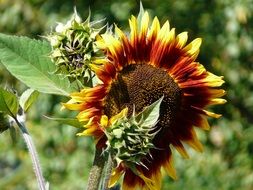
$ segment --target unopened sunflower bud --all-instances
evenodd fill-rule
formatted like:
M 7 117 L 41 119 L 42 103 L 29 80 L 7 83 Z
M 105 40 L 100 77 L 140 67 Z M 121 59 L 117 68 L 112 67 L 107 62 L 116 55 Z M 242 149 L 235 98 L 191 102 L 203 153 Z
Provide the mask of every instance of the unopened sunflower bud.
M 86 72 L 90 69 L 89 66 L 91 64 L 99 57 L 101 58 L 102 52 L 97 47 L 95 42 L 98 35 L 102 28 L 98 29 L 93 28 L 94 24 L 91 22 L 89 16 L 83 23 L 80 18 L 75 11 L 71 19 L 66 24 L 58 23 L 54 32 L 47 37 L 52 47 L 52 51 L 50 56 L 53 61 L 56 65 L 58 69 L 54 72 L 69 77 L 71 82 L 79 78 L 82 83 L 84 77 L 89 77 Z
M 106 130 L 105 133 L 108 139 L 107 144 L 107 149 L 115 158 L 118 164 L 123 161 L 124 163 L 129 164 L 134 163 L 140 165 L 144 165 L 141 160 L 145 155 L 149 154 L 151 148 L 156 148 L 152 142 L 154 138 L 158 131 L 155 127 L 158 121 L 159 115 L 159 109 L 162 99 L 162 98 L 157 101 L 151 105 L 147 107 L 140 113 L 136 115 L 134 110 L 130 118 L 127 117 L 128 113 L 128 109 L 126 108 L 117 115 L 111 118 L 109 122 L 109 127 L 105 127 Z

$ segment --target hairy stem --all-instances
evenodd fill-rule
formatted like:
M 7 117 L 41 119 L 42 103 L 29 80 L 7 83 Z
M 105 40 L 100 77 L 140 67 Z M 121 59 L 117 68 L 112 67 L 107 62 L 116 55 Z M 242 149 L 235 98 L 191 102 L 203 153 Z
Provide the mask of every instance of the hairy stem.
M 93 161 L 93 165 L 90 171 L 88 182 L 87 190 L 98 190 L 99 188 L 100 183 L 102 174 L 103 173 L 103 169 L 106 161 L 106 157 L 102 154 L 102 149 L 98 148 L 96 148 L 95 152 L 95 156 Z
M 113 164 L 112 159 L 110 154 L 108 157 L 107 164 L 106 168 L 104 181 L 103 186 L 103 190 L 109 190 L 109 189 L 108 187 L 111 174 L 113 166 Z
M 31 136 L 30 135 L 26 127 L 24 122 L 19 122 L 17 118 L 14 117 L 15 121 L 17 124 L 22 133 L 22 135 L 27 146 L 28 150 L 29 153 L 32 160 L 34 172 L 36 176 L 37 181 L 39 189 L 42 190 L 46 190 L 46 186 L 44 178 L 42 174 L 42 172 L 38 156 L 36 149 Z

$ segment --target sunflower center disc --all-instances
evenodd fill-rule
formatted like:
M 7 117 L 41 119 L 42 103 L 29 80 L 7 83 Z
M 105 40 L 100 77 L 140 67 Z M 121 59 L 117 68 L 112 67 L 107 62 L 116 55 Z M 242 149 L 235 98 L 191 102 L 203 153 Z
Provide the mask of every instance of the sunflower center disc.
M 111 117 L 119 112 L 126 107 L 129 107 L 130 114 L 134 104 L 137 113 L 143 110 L 144 106 L 148 106 L 160 98 L 164 95 L 163 103 L 162 101 L 160 109 L 159 125 L 164 127 L 168 126 L 169 127 L 180 107 L 181 103 L 181 96 L 182 92 L 178 86 L 166 71 L 161 68 L 156 68 L 150 65 L 144 64 L 134 64 L 125 67 L 122 71 L 118 73 L 117 79 L 113 82 L 110 89 L 105 101 L 105 107 L 104 111 L 107 116 Z

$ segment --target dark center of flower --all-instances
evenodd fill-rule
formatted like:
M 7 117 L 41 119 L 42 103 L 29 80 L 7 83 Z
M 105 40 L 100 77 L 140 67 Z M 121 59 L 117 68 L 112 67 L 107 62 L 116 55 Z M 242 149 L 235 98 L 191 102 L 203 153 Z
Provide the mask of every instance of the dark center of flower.
M 162 68 L 156 68 L 150 65 L 146 64 L 134 64 L 125 67 L 118 75 L 116 80 L 112 84 L 108 94 L 105 101 L 105 107 L 104 111 L 107 116 L 111 117 L 116 114 L 126 107 L 130 109 L 130 114 L 134 104 L 137 113 L 143 110 L 144 106 L 148 106 L 163 96 L 164 96 L 160 109 L 159 125 L 163 127 L 169 127 L 180 107 L 181 103 L 181 97 L 182 93 L 181 90 L 170 75 Z

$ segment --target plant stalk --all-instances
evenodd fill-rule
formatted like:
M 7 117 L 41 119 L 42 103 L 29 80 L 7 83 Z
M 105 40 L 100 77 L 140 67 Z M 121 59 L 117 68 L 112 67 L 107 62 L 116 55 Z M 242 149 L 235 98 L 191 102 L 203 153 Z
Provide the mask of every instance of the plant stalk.
M 34 172 L 36 176 L 37 181 L 39 189 L 42 190 L 47 190 L 44 178 L 42 172 L 38 156 L 36 149 L 31 136 L 30 135 L 26 127 L 24 122 L 19 122 L 17 118 L 15 116 L 14 119 L 22 133 L 22 135 L 27 146 L 28 150 L 29 153 L 32 160 Z
M 99 186 L 100 184 L 101 178 L 105 164 L 106 160 L 106 158 L 102 153 L 102 149 L 98 148 L 96 148 L 95 152 L 95 156 L 93 161 L 93 165 L 90 171 L 88 182 L 87 190 L 99 190 Z
M 110 154 L 109 154 L 107 162 L 107 165 L 104 177 L 103 190 L 109 190 L 110 188 L 108 187 L 110 178 L 112 171 L 113 166 L 113 162 Z

